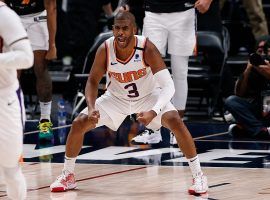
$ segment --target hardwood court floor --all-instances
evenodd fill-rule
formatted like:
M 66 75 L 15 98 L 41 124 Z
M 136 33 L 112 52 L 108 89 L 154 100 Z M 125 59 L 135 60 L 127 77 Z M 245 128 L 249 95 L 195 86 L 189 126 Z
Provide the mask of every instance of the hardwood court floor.
M 135 199 L 158 200 L 193 200 L 205 199 L 214 200 L 218 199 L 243 200 L 270 200 L 270 186 L 269 177 L 270 169 L 246 168 L 226 168 L 204 167 L 204 171 L 208 176 L 210 189 L 208 196 L 198 197 L 192 196 L 187 194 L 187 189 L 191 182 L 189 168 L 182 166 L 169 166 L 133 165 L 90 164 L 82 164 L 80 163 L 76 165 L 76 178 L 78 182 L 78 189 L 72 191 L 61 193 L 51 193 L 49 189 L 49 184 L 58 176 L 62 169 L 63 164 L 53 163 L 23 163 L 23 171 L 26 177 L 28 188 L 28 195 L 27 199 L 32 200 L 49 200 L 86 200 L 90 199 L 101 200 L 111 199 L 112 200 L 131 200 Z M 4 186 L 0 184 L 0 199 L 7 199 L 4 191 Z

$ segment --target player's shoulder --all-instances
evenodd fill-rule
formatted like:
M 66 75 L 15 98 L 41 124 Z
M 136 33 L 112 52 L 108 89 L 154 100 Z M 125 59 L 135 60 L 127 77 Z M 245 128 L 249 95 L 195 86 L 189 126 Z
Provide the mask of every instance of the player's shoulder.
M 6 21 L 7 19 L 12 18 L 16 18 L 16 19 L 18 18 L 19 20 L 19 16 L 14 12 L 16 11 L 14 11 L 8 7 L 5 3 L 0 0 L 0 15 L 1 19 L 0 21 L 4 22 L 2 21 L 6 20 L 4 21 L 8 23 L 10 22 Z
M 0 7 L 1 7 L 6 5 L 4 2 L 0 1 Z
M 155 51 L 157 51 L 157 49 L 155 45 L 154 46 L 153 42 L 150 42 L 152 41 L 148 39 L 150 38 L 146 38 L 145 45 L 144 49 L 145 47 L 145 53 L 151 53 Z

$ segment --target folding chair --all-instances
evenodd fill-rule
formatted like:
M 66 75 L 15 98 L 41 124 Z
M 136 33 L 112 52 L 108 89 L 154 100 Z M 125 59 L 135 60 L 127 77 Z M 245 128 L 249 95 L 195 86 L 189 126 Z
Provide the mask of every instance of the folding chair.
M 110 32 L 101 33 L 97 36 L 94 42 L 94 43 L 90 49 L 87 54 L 81 74 L 74 74 L 74 77 L 76 81 L 78 89 L 74 99 L 73 108 L 71 116 L 71 120 L 72 119 L 78 114 L 78 110 L 80 109 L 84 102 L 85 101 L 84 88 L 86 84 L 91 67 L 94 60 L 95 55 L 98 48 L 102 43 L 113 35 L 112 31 L 108 31 Z M 104 89 L 104 86 L 106 81 L 104 75 L 104 79 L 102 79 L 101 84 L 99 87 L 100 90 Z
M 197 31 L 197 47 L 198 55 L 191 58 L 191 63 L 190 61 L 188 76 L 189 96 L 200 96 L 199 109 L 201 105 L 203 99 L 205 96 L 207 102 L 208 110 L 208 116 L 211 117 L 214 115 L 214 111 L 220 97 L 222 81 L 224 73 L 224 69 L 228 55 L 228 51 L 230 43 L 229 34 L 226 28 L 224 26 L 222 33 L 215 32 L 211 31 Z

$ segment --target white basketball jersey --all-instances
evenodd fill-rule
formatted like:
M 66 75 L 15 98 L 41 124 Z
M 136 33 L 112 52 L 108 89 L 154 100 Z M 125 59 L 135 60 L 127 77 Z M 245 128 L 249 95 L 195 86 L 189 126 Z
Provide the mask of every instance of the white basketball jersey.
M 10 43 L 11 44 L 22 38 L 27 37 L 27 34 L 22 25 L 19 16 L 2 2 L 0 0 L 0 53 L 2 52 L 3 53 L 8 52 L 12 50 L 12 47 L 10 47 Z M 1 68 L 1 61 L 0 64 L 0 90 L 4 88 L 8 88 L 9 87 L 15 83 L 18 85 L 17 74 L 16 68 L 6 69 Z M 13 30 L 9 30 L 5 25 L 9 23 L 12 24 L 16 24 L 17 28 L 15 33 Z M 19 67 L 20 63 L 18 63 Z
M 150 67 L 145 65 L 144 60 L 144 49 L 146 41 L 146 37 L 142 36 L 135 35 L 135 46 L 134 50 L 127 60 L 123 61 L 117 58 L 115 53 L 114 42 L 114 36 L 105 41 L 106 48 L 107 52 L 107 70 L 109 79 L 107 89 L 110 93 L 119 98 L 132 101 L 140 99 L 152 93 L 155 88 L 157 88 L 157 85 L 153 75 Z

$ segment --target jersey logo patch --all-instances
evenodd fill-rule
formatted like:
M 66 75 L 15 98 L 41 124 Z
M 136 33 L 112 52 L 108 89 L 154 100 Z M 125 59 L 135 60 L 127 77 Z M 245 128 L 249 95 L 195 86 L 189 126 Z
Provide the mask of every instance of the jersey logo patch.
M 141 60 L 139 54 L 135 54 L 135 57 L 134 62 L 140 62 Z

